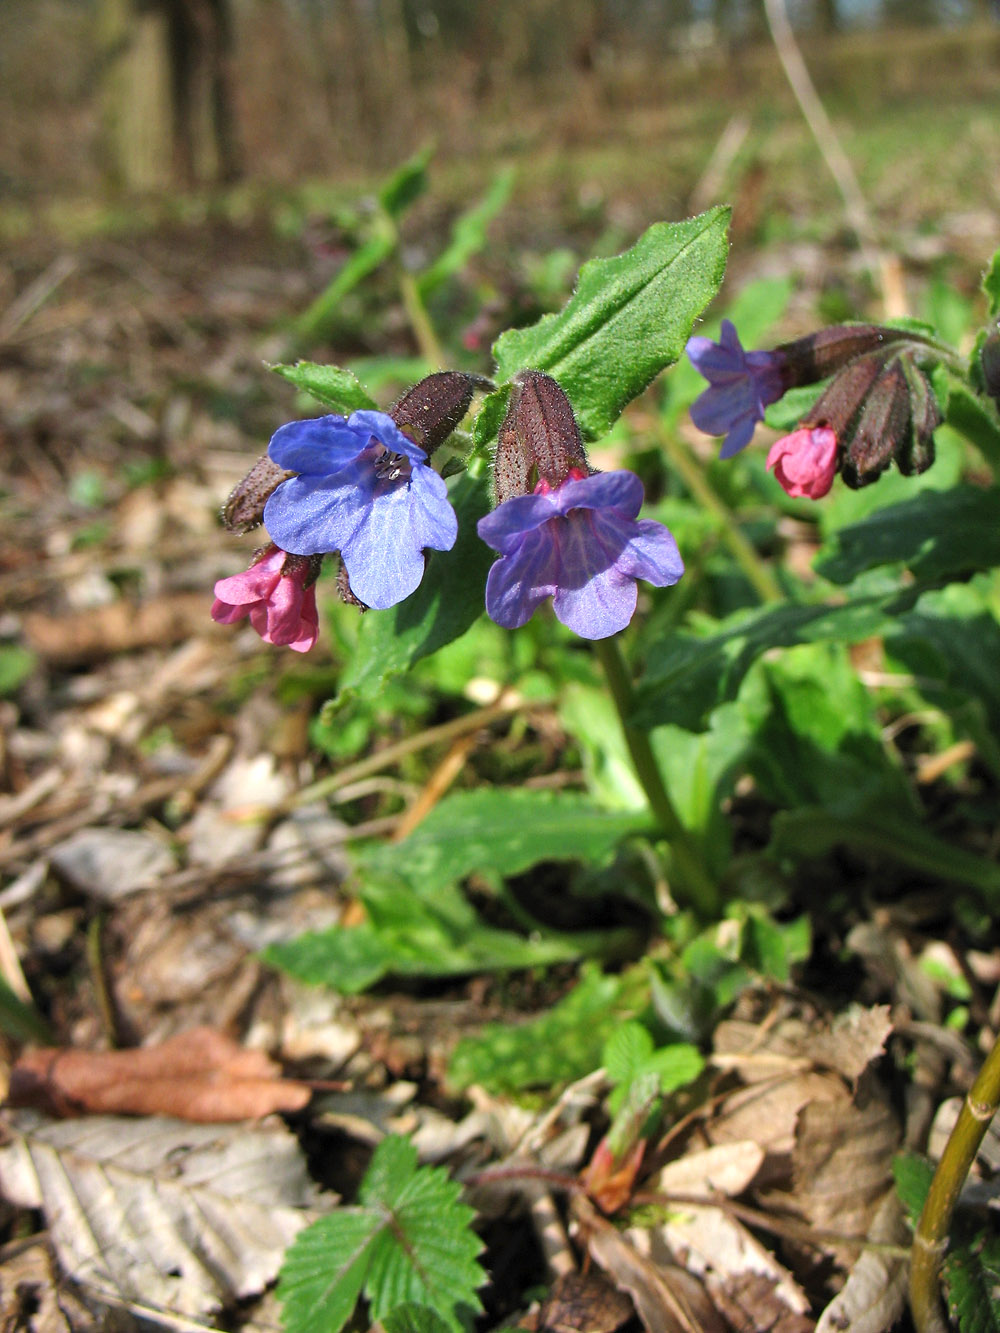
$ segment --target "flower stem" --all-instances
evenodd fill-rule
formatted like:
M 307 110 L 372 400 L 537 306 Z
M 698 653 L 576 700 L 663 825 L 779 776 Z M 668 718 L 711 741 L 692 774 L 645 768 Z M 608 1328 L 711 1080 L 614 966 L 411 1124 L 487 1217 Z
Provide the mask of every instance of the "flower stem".
M 617 636 L 594 641 L 594 646 L 603 668 L 622 727 L 625 741 L 637 775 L 653 814 L 670 844 L 677 883 L 670 885 L 702 916 L 709 920 L 719 913 L 719 893 L 705 866 L 699 850 L 683 826 L 665 785 L 647 733 L 629 722 L 634 702 L 633 690 Z
M 949 1224 L 963 1184 L 1000 1101 L 1000 1041 L 998 1037 L 967 1096 L 938 1164 L 914 1234 L 909 1291 L 911 1308 L 917 1333 L 946 1333 L 947 1325 L 941 1313 L 939 1295 L 939 1269 L 946 1249 Z
M 785 597 L 773 574 L 738 527 L 735 517 L 714 491 L 684 445 L 671 432 L 663 431 L 663 442 L 669 462 L 673 465 L 692 494 L 720 523 L 722 538 L 747 578 L 765 604 L 784 601 Z

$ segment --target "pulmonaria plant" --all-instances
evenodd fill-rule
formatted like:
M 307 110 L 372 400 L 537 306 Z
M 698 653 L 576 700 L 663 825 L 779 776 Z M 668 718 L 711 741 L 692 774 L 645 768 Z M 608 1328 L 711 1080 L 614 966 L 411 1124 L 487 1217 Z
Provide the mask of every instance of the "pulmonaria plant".
M 726 459 L 748 444 L 768 405 L 779 400 L 791 388 L 831 381 L 794 431 L 774 442 L 766 463 L 789 496 L 818 499 L 827 494 L 838 471 L 847 485 L 856 488 L 872 483 L 894 461 L 906 476 L 924 471 L 934 460 L 933 432 L 942 418 L 923 368 L 946 352 L 929 338 L 913 330 L 870 325 L 836 325 L 764 352 L 745 352 L 732 323 L 724 320 L 719 344 L 701 336 L 688 340 L 688 357 L 711 384 L 690 408 L 694 424 L 708 433 L 727 435 L 720 456 Z
M 660 587 L 677 583 L 684 569 L 674 537 L 662 523 L 637 518 L 644 496 L 640 478 L 625 470 L 599 474 L 590 470 L 570 402 L 555 380 L 539 372 L 525 371 L 516 376 L 511 405 L 500 433 L 493 471 L 498 507 L 478 522 L 479 536 L 501 556 L 490 569 L 486 587 L 486 609 L 493 621 L 510 630 L 524 625 L 543 601 L 551 597 L 556 618 L 585 639 L 603 639 L 623 629 L 631 620 L 637 605 L 637 578 Z

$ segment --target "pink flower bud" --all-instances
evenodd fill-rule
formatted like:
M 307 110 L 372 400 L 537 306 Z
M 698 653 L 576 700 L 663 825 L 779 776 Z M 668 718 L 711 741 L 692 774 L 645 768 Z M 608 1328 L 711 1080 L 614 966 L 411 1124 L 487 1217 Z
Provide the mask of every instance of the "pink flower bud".
M 319 571 L 319 558 L 290 555 L 272 544 L 261 552 L 247 571 L 216 582 L 214 590 L 216 599 L 211 610 L 212 619 L 219 623 L 231 624 L 249 615 L 251 624 L 264 641 L 300 652 L 308 651 L 315 644 L 318 632 L 318 619 L 314 583 Z
M 768 455 L 766 467 L 773 470 L 780 485 L 791 497 L 818 499 L 826 495 L 830 489 L 837 467 L 837 437 L 829 427 L 807 427 L 799 429 L 775 442 Z

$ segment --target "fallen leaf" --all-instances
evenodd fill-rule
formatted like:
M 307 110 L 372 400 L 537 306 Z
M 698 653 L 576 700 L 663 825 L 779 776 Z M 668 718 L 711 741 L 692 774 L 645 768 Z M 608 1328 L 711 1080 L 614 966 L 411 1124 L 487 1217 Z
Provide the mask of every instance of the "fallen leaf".
M 260 1292 L 276 1275 L 286 1248 L 298 1231 L 318 1215 L 321 1199 L 309 1176 L 296 1137 L 277 1121 L 257 1126 L 193 1125 L 157 1117 L 141 1120 L 105 1117 L 53 1122 L 29 1110 L 7 1114 L 4 1127 L 11 1141 L 0 1150 L 0 1193 L 17 1207 L 43 1209 L 61 1268 L 80 1286 L 115 1303 L 124 1301 L 147 1312 L 196 1316 Z
M 866 1009 L 853 1004 L 846 1013 L 838 1015 L 830 1027 L 815 1034 L 810 1040 L 810 1051 L 816 1063 L 834 1069 L 855 1085 L 867 1066 L 884 1054 L 885 1043 L 893 1028 L 889 1005 L 879 1005 Z
M 618 1288 L 629 1294 L 648 1333 L 725 1333 L 725 1326 L 700 1282 L 676 1265 L 656 1265 L 640 1254 L 628 1239 L 603 1218 L 583 1195 L 575 1195 L 572 1204 L 572 1216 L 591 1256 Z
M 634 1311 L 630 1301 L 600 1274 L 593 1272 L 584 1274 L 573 1272 L 558 1277 L 554 1282 L 549 1295 L 538 1311 L 538 1333 L 614 1333 L 632 1318 Z
M 280 1078 L 280 1068 L 261 1051 L 244 1049 L 220 1031 L 202 1027 L 178 1034 L 159 1045 L 112 1052 L 91 1052 L 71 1049 L 37 1048 L 23 1052 L 12 1069 L 8 1101 L 11 1106 L 35 1107 L 63 1117 L 90 1113 L 128 1113 L 140 1115 L 166 1115 L 191 1121 L 218 1122 L 260 1118 L 273 1112 L 301 1110 L 309 1101 L 312 1090 L 305 1084 Z
M 906 1259 L 866 1248 L 857 1260 L 844 1286 L 822 1313 L 815 1333 L 879 1333 L 891 1327 L 902 1312 L 906 1294 L 908 1263 Z M 873 1220 L 869 1238 L 873 1241 L 906 1245 L 909 1239 L 900 1201 L 894 1190 L 886 1195 Z
M 174 855 L 161 840 L 141 831 L 94 827 L 81 830 L 55 846 L 50 853 L 51 866 L 80 892 L 102 900 L 114 900 L 155 885 L 160 878 L 177 868 Z

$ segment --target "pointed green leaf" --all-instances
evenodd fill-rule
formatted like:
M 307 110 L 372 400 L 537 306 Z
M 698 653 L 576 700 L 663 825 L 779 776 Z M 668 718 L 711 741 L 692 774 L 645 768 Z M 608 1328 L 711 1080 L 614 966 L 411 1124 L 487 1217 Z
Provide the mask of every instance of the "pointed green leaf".
M 632 1020 L 617 1027 L 605 1045 L 602 1054 L 602 1063 L 610 1080 L 615 1083 L 629 1083 L 634 1079 L 653 1053 L 654 1042 L 647 1028 L 637 1021 Z
M 326 365 L 305 361 L 299 361 L 293 365 L 285 364 L 271 365 L 271 369 L 285 378 L 332 411 L 345 416 L 356 410 L 373 409 L 376 405 L 351 370 L 334 365 Z
M 286 1252 L 276 1293 L 283 1307 L 286 1333 L 339 1333 L 353 1312 L 367 1275 L 374 1244 L 384 1226 L 384 1219 L 376 1212 L 366 1208 L 341 1208 L 319 1219 L 300 1232 Z
M 325 334 L 342 299 L 383 263 L 396 248 L 397 239 L 384 222 L 381 230 L 377 229 L 347 260 L 324 291 L 320 293 L 296 322 L 294 332 L 297 344 L 304 347 Z
M 631 249 L 615 258 L 589 261 L 581 268 L 576 292 L 561 312 L 546 316 L 532 327 L 504 332 L 494 346 L 498 377 L 508 381 L 519 369 L 531 368 L 547 372 L 557 379 L 572 401 L 584 436 L 593 440 L 605 434 L 629 401 L 638 395 L 660 371 L 677 360 L 685 346 L 695 319 L 714 296 L 723 278 L 727 252 L 728 208 L 720 207 L 681 223 L 654 223 Z
M 429 144 L 400 166 L 383 184 L 378 195 L 379 203 L 394 220 L 398 220 L 407 210 L 428 189 L 427 168 L 434 153 L 434 146 Z
M 385 1333 L 449 1333 L 449 1325 L 438 1313 L 429 1307 L 408 1302 L 383 1317 L 382 1322 Z
M 453 226 L 449 244 L 417 279 L 418 293 L 425 301 L 445 280 L 461 270 L 472 256 L 484 247 L 487 241 L 487 229 L 490 222 L 503 207 L 509 197 L 515 177 L 514 168 L 505 168 L 497 173 L 483 198 L 457 218 Z

